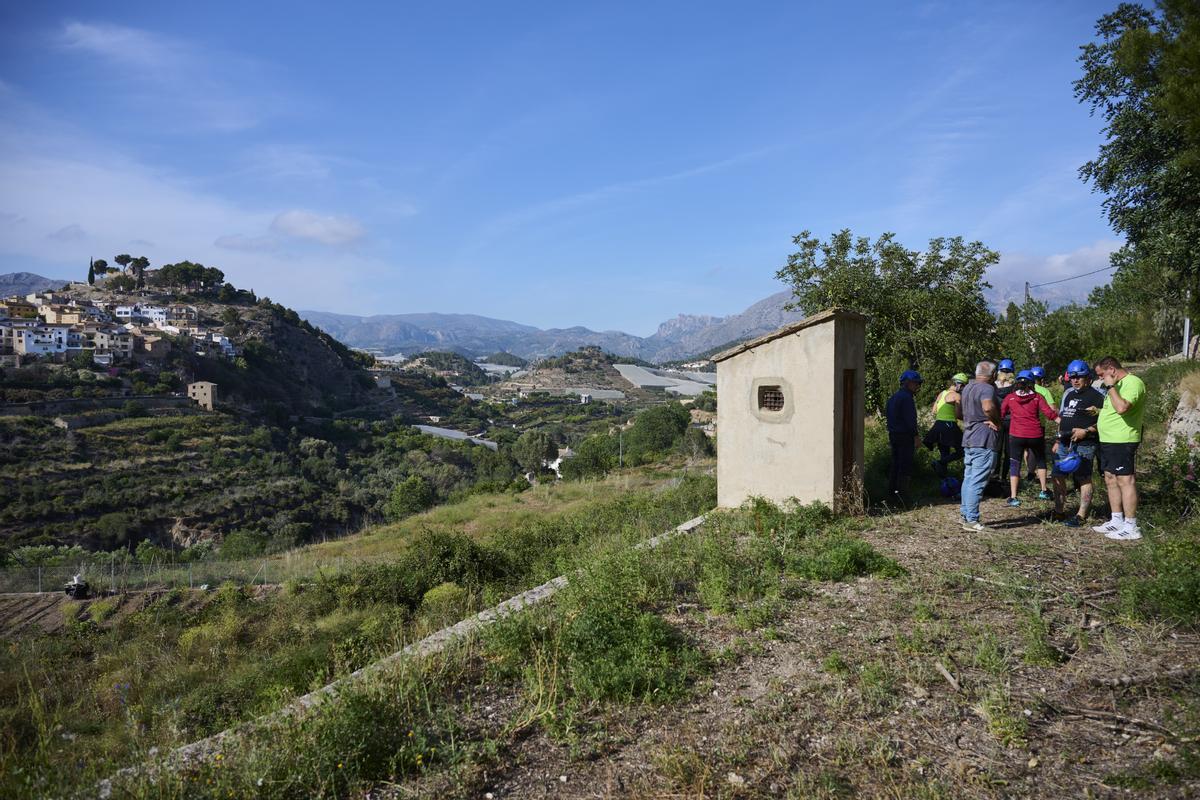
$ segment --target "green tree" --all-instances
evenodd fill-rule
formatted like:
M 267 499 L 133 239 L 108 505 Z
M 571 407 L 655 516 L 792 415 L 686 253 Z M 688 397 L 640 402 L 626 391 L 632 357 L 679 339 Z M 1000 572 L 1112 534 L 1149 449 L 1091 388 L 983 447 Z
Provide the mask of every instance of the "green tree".
M 119 292 L 127 292 L 136 289 L 136 281 L 132 276 L 124 275 L 117 275 L 106 280 L 106 288 Z
M 933 378 L 958 372 L 988 353 L 994 319 L 983 296 L 985 270 L 998 261 L 999 255 L 979 242 L 965 243 L 961 237 L 932 239 L 925 253 L 906 249 L 888 232 L 872 243 L 867 237 L 854 237 L 848 229 L 833 234 L 825 243 L 805 231 L 793 239 L 800 249 L 788 257 L 787 264 L 776 273 L 778 278 L 791 286 L 795 297 L 791 305 L 809 315 L 836 306 L 864 313 L 869 319 L 866 335 L 867 389 L 869 405 L 880 408 L 893 387 L 898 373 L 908 368 L 921 369 Z
M 573 448 L 574 455 L 563 462 L 561 469 L 563 477 L 569 480 L 578 480 L 589 477 L 601 477 L 617 465 L 617 444 L 613 437 L 602 435 L 593 435 L 584 439 Z
M 108 268 L 108 264 L 106 260 L 102 259 L 95 259 L 92 263 L 94 270 L 97 275 L 105 274 Z
M 132 256 L 128 254 L 120 254 L 114 257 L 114 262 L 121 266 L 125 270 L 133 260 Z
M 656 454 L 664 453 L 672 449 L 683 435 L 690 422 L 690 414 L 679 402 L 672 402 L 657 406 L 640 413 L 634 419 L 634 423 L 625 435 L 625 453 L 629 464 L 636 464 L 649 460 Z
M 145 288 L 145 281 L 144 272 L 149 267 L 150 263 L 149 259 L 144 256 L 139 256 L 131 261 L 131 265 L 134 270 L 137 288 Z
M 531 472 L 536 473 L 542 471 L 544 461 L 554 459 L 557 455 L 557 448 L 552 438 L 546 433 L 542 431 L 527 431 L 520 436 L 514 444 L 512 450 L 513 457 L 525 472 Z
M 1096 158 L 1081 167 L 1080 177 L 1108 196 L 1104 204 L 1111 226 L 1126 237 L 1126 246 L 1112 257 L 1117 269 L 1112 292 L 1129 304 L 1153 304 L 1155 308 L 1171 310 L 1173 319 L 1180 317 L 1190 290 L 1192 314 L 1200 310 L 1200 78 L 1200 4 L 1192 0 L 1161 0 L 1154 10 L 1126 2 L 1096 22 L 1097 41 L 1083 45 L 1079 59 L 1084 75 L 1074 83 L 1075 97 L 1104 118 L 1106 139 Z
M 87 277 L 87 281 L 89 285 L 94 285 L 95 281 L 95 268 L 94 261 L 90 260 L 89 263 L 89 269 Z
M 385 507 L 385 513 L 389 520 L 397 521 L 426 509 L 433 505 L 434 497 L 431 487 L 425 479 L 418 475 L 412 475 L 396 485 L 393 490 Z

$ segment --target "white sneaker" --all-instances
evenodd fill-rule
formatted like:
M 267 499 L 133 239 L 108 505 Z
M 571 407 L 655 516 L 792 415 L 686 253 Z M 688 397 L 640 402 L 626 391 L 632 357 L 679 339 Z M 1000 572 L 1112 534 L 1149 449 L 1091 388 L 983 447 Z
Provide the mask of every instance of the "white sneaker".
M 963 519 L 961 526 L 963 530 L 975 533 L 991 533 L 992 529 L 986 526 L 982 521 L 970 522 Z
M 1121 541 L 1134 541 L 1143 537 L 1138 526 L 1124 526 L 1121 530 L 1113 532 L 1109 532 L 1105 534 L 1106 538 Z
M 1124 530 L 1124 524 L 1116 522 L 1110 519 L 1109 521 L 1092 528 L 1093 531 L 1107 535 L 1113 533 L 1119 532 Z

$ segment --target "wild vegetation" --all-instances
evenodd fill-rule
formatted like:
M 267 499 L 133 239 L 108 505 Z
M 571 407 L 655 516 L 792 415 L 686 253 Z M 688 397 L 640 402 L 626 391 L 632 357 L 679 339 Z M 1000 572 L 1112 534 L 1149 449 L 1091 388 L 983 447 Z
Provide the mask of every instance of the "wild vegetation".
M 657 491 L 605 494 L 570 512 L 543 514 L 510 527 L 508 513 L 497 513 L 493 527 L 484 512 L 475 533 L 413 530 L 406 538 L 391 537 L 391 558 L 333 573 L 318 570 L 305 580 L 255 593 L 230 585 L 210 594 L 177 592 L 146 595 L 134 612 L 113 616 L 110 600 L 70 606 L 63 612 L 71 616 L 65 633 L 19 639 L 2 653 L 3 740 L 0 745 L 5 796 L 41 796 L 50 791 L 83 786 L 114 768 L 144 756 L 149 747 L 171 747 L 280 706 L 285 700 L 344 674 L 480 606 L 551 577 L 606 543 L 629 542 L 657 533 L 713 505 L 715 485 L 710 478 L 686 477 Z M 521 496 L 491 495 L 493 505 L 522 504 Z

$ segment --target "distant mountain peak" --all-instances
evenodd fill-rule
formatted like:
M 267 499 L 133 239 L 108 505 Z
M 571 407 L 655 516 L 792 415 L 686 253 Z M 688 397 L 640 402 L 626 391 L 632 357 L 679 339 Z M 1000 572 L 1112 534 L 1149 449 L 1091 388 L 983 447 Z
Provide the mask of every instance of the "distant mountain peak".
M 313 311 L 300 311 L 303 317 L 350 346 L 388 353 L 399 352 L 414 353 L 432 349 L 450 349 L 477 357 L 503 350 L 526 359 L 536 359 L 594 346 L 618 356 L 640 358 L 654 363 L 686 358 L 738 340 L 750 339 L 802 318 L 802 313 L 784 308 L 793 295 L 785 290 L 755 303 L 742 312 L 728 316 L 680 314 L 660 324 L 653 336 L 639 337 L 619 331 L 596 331 L 580 326 L 544 330 L 514 322 L 464 314 L 409 314 L 362 317 Z
M 660 324 L 655 335 L 664 338 L 676 338 L 686 336 L 701 330 L 707 327 L 721 323 L 724 318 L 710 315 L 679 314 L 675 317 Z

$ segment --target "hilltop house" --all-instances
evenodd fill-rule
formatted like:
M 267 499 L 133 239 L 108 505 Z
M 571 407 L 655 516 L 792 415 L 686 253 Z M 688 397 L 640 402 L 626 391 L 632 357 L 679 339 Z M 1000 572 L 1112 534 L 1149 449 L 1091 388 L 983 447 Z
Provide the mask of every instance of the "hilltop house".
M 853 506 L 861 501 L 864 452 L 863 434 L 865 378 L 865 316 L 832 308 L 717 355 L 718 427 L 721 445 L 718 457 L 718 505 L 736 508 L 752 497 L 763 497 L 778 504 L 822 502 L 833 507 Z
M 188 384 L 187 389 L 187 394 L 189 398 L 197 402 L 197 404 L 206 410 L 212 411 L 215 405 L 217 384 L 212 382 L 204 381 L 201 381 Z

